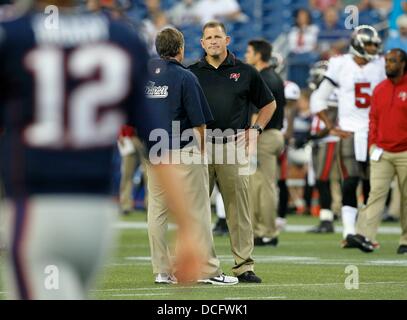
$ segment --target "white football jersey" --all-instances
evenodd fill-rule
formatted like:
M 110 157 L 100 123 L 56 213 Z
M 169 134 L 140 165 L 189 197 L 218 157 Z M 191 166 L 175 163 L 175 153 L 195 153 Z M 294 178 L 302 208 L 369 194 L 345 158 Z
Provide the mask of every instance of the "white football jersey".
M 361 131 L 368 131 L 369 121 L 369 115 L 371 98 L 373 91 L 377 84 L 386 79 L 384 57 L 376 58 L 363 66 L 359 66 L 354 60 L 352 54 L 346 54 L 341 56 L 333 57 L 329 60 L 328 68 L 325 77 L 331 80 L 336 85 L 338 89 L 337 93 L 338 97 L 338 117 L 339 127 L 343 130 L 354 132 Z

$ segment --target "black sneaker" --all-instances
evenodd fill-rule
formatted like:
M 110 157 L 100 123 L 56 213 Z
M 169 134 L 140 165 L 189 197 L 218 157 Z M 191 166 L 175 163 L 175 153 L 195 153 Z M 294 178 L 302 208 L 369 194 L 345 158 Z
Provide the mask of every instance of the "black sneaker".
M 332 221 L 322 220 L 319 225 L 314 227 L 307 231 L 307 232 L 312 233 L 334 233 L 334 226 Z
M 271 238 L 261 237 L 256 237 L 258 238 L 254 238 L 254 245 L 257 246 L 263 246 L 270 245 L 276 247 L 278 243 L 278 237 Z
M 262 282 L 261 278 L 257 277 L 253 271 L 247 271 L 238 276 L 237 277 L 239 280 L 239 282 L 246 283 L 260 283 Z
M 373 243 L 363 236 L 358 234 L 354 235 L 348 234 L 346 238 L 346 246 L 343 247 L 346 248 L 357 248 L 364 252 L 369 253 L 374 251 L 374 247 Z
M 228 226 L 227 227 L 226 219 L 222 218 L 218 218 L 218 221 L 217 221 L 215 226 L 212 231 L 214 236 L 221 236 L 226 235 L 229 233 Z
M 397 254 L 407 254 L 407 245 L 400 245 L 397 251 Z
M 382 222 L 398 222 L 399 220 L 398 218 L 390 215 L 391 214 L 385 213 L 382 218 Z
M 121 215 L 126 216 L 131 215 L 129 214 L 133 211 L 132 210 L 126 209 L 125 210 L 121 210 Z

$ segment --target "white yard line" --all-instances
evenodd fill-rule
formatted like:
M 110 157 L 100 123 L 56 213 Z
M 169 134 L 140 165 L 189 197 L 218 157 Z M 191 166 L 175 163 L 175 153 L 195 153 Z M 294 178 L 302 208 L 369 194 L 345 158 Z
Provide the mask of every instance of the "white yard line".
M 123 297 L 140 296 L 165 296 L 172 295 L 169 293 L 147 293 L 143 294 L 114 294 L 110 296 L 117 297 Z
M 190 286 L 168 286 L 137 288 L 126 288 L 118 289 L 120 288 L 109 289 L 91 290 L 94 292 L 103 292 L 138 291 L 145 291 L 168 290 L 173 291 L 178 290 L 199 289 L 205 288 L 206 289 L 217 289 L 221 288 L 228 289 L 235 289 L 236 287 L 245 288 L 268 288 L 291 287 L 300 287 L 307 288 L 305 287 L 326 286 L 344 286 L 343 281 L 338 283 L 310 283 L 306 284 L 302 283 L 286 284 L 255 284 L 251 285 L 247 284 L 239 284 L 232 286 L 212 286 L 208 285 Z M 390 281 L 388 282 L 360 282 L 360 285 L 396 285 L 407 286 L 407 282 L 398 282 Z
M 147 222 L 118 222 L 115 224 L 115 228 L 122 229 L 135 229 L 142 230 L 147 229 Z M 283 232 L 305 232 L 310 229 L 313 225 L 292 225 L 288 224 Z M 401 227 L 390 227 L 382 226 L 378 228 L 380 234 L 401 234 Z M 342 226 L 335 226 L 335 233 L 342 233 Z M 171 229 L 175 229 L 175 225 L 171 224 L 170 223 L 169 228 Z
M 119 297 L 134 296 L 167 296 L 173 294 L 168 292 L 158 293 L 127 293 L 120 294 L 113 292 L 140 291 L 163 291 L 167 290 L 172 291 L 187 291 L 191 289 L 231 289 L 235 289 L 236 287 L 245 288 L 274 288 L 297 287 L 303 287 L 301 288 L 324 286 L 324 287 L 335 286 L 344 286 L 344 283 L 340 282 L 341 283 L 312 283 L 304 284 L 306 283 L 290 284 L 255 284 L 251 285 L 247 284 L 239 284 L 232 286 L 212 286 L 208 285 L 190 286 L 177 286 L 173 285 L 156 287 L 132 288 L 123 288 L 101 289 L 90 290 L 91 292 L 108 293 L 112 293 L 111 296 Z M 398 282 L 391 281 L 387 282 L 360 282 L 360 286 L 367 285 L 392 285 L 407 286 L 407 282 Z M 284 296 L 279 297 L 226 297 L 227 300 L 232 299 L 288 299 Z M 0 292 L 0 293 L 4 295 L 8 292 Z
M 287 299 L 287 297 L 285 296 L 270 296 L 268 297 L 226 297 L 223 299 L 228 300 L 265 300 L 282 299 Z
M 285 256 L 273 256 L 257 255 L 255 259 L 257 263 L 287 263 L 301 265 L 347 265 L 352 264 L 362 266 L 379 266 L 402 267 L 407 267 L 407 260 L 385 260 L 381 259 L 375 260 L 367 260 L 363 261 L 357 260 L 328 259 L 322 259 L 318 257 Z M 128 263 L 115 263 L 109 264 L 110 267 L 119 266 L 145 265 L 150 263 L 151 259 L 149 256 L 129 256 L 122 258 L 126 261 L 134 261 L 134 264 Z M 219 255 L 218 257 L 222 262 L 229 263 L 233 263 L 233 257 L 226 255 Z

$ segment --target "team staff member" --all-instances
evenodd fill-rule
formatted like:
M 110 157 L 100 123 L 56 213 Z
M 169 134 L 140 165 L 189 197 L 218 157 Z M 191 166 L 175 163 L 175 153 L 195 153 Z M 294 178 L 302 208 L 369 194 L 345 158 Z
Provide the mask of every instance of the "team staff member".
M 250 196 L 251 212 L 253 216 L 254 245 L 277 245 L 278 241 L 278 231 L 276 224 L 278 196 L 277 189 L 277 158 L 281 153 L 284 147 L 284 137 L 281 131 L 283 126 L 284 114 L 284 107 L 286 103 L 284 92 L 284 83 L 280 76 L 273 69 L 269 62 L 271 58 L 272 46 L 267 40 L 260 39 L 249 41 L 245 56 L 246 62 L 256 68 L 269 89 L 273 94 L 276 100 L 277 107 L 272 118 L 265 128 L 258 140 L 258 151 L 257 155 L 258 169 L 255 174 L 250 176 Z M 255 121 L 257 114 L 257 109 L 252 119 Z
M 215 121 L 208 126 L 209 129 L 231 130 L 247 129 L 250 125 L 249 113 L 251 102 L 260 110 L 256 123 L 252 127 L 261 133 L 271 118 L 276 108 L 274 98 L 257 71 L 252 67 L 235 58 L 235 56 L 226 49 L 232 39 L 227 35 L 223 24 L 215 20 L 204 25 L 201 44 L 206 54 L 201 60 L 190 67 L 191 71 L 196 74 L 207 98 Z M 247 168 L 247 164 L 228 164 L 226 160 L 220 164 L 216 164 L 216 154 L 213 150 L 219 150 L 219 146 L 223 153 L 223 159 L 227 159 L 228 150 L 234 150 L 236 143 L 236 135 L 213 135 L 208 137 L 209 142 L 209 167 L 210 191 L 212 191 L 216 178 L 225 204 L 227 222 L 229 230 L 231 245 L 235 262 L 233 273 L 238 277 L 240 282 L 253 282 L 258 283 L 262 281 L 254 272 L 254 261 L 252 257 L 253 245 L 253 233 L 249 208 L 249 198 L 248 194 L 249 176 L 241 174 L 241 170 Z
M 373 251 L 374 247 L 372 243 L 375 239 L 390 186 L 395 174 L 397 176 L 401 195 L 401 202 L 400 219 L 402 232 L 397 253 L 402 254 L 407 254 L 407 125 L 407 57 L 406 52 L 400 49 L 393 49 L 386 54 L 385 61 L 385 67 L 387 78 L 375 88 L 372 98 L 372 105 L 369 117 L 369 136 L 371 173 L 370 178 L 371 188 L 367 204 L 360 212 L 357 223 L 356 235 L 349 237 L 352 245 L 364 251 L 369 252 Z
M 167 28 L 159 32 L 156 38 L 156 49 L 161 58 L 152 59 L 149 64 L 150 75 L 148 84 L 146 88 L 146 95 L 150 100 L 150 108 L 156 113 L 164 116 L 163 128 L 169 133 L 168 137 L 170 144 L 175 140 L 179 140 L 179 147 L 175 145 L 169 145 L 174 160 L 181 159 L 179 163 L 171 162 L 170 165 L 178 171 L 183 180 L 188 198 L 184 200 L 191 204 L 191 224 L 197 224 L 196 236 L 204 250 L 205 254 L 203 258 L 206 262 L 200 282 L 221 285 L 231 285 L 239 283 L 237 278 L 224 275 L 220 267 L 220 262 L 216 256 L 211 229 L 211 213 L 209 193 L 209 181 L 207 164 L 201 161 L 201 156 L 205 151 L 205 127 L 213 118 L 208 105 L 198 81 L 192 73 L 181 65 L 184 55 L 184 39 L 182 33 L 172 28 Z M 148 205 L 148 229 L 153 269 L 156 283 L 173 283 L 177 281 L 173 276 L 173 266 L 171 265 L 167 240 L 168 218 L 169 211 L 162 187 L 155 177 L 149 165 L 147 165 L 149 198 Z M 181 134 L 189 129 L 196 129 L 199 144 L 191 146 L 189 141 L 181 141 Z M 184 163 L 183 156 L 195 156 L 197 161 L 191 164 Z M 180 127 L 179 133 L 172 129 L 173 122 L 178 122 Z

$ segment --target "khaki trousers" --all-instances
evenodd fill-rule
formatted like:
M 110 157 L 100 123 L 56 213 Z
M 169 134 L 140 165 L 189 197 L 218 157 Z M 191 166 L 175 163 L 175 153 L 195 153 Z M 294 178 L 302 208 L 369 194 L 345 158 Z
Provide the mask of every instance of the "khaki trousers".
M 173 164 L 184 182 L 186 195 L 191 206 L 191 222 L 197 226 L 197 238 L 201 247 L 207 254 L 208 259 L 203 271 L 203 277 L 208 278 L 220 275 L 222 271 L 220 267 L 220 262 L 217 257 L 215 251 L 211 227 L 211 213 L 209 193 L 209 187 L 208 170 L 206 164 Z M 162 273 L 173 273 L 173 266 L 170 260 L 169 249 L 167 237 L 169 210 L 165 200 L 164 191 L 156 179 L 150 166 L 147 166 L 148 184 L 148 231 L 153 270 L 153 274 Z M 198 151 L 183 149 L 180 154 L 189 154 L 194 153 L 198 158 L 202 157 Z
M 144 165 L 144 147 L 141 141 L 137 137 L 133 137 L 131 139 L 135 149 L 135 152 L 129 155 L 122 156 L 121 169 L 120 192 L 120 207 L 121 211 L 132 211 L 134 208 L 133 191 L 134 185 L 133 181 L 133 177 L 138 165 L 141 163 Z M 146 187 L 146 179 L 144 179 L 145 187 Z M 144 173 L 144 178 L 147 176 Z
M 133 182 L 133 176 L 135 172 L 138 161 L 138 158 L 136 153 L 128 155 L 122 157 L 121 168 L 120 193 L 120 207 L 122 211 L 131 211 L 134 209 L 133 190 L 134 185 Z
M 240 161 L 242 158 L 233 157 L 237 150 L 240 155 L 246 151 L 236 148 L 235 142 L 223 143 L 208 143 L 208 155 L 209 163 L 208 167 L 209 171 L 210 193 L 213 189 L 216 180 L 224 202 L 226 214 L 226 219 L 229 231 L 231 248 L 235 263 L 232 271 L 235 276 L 238 276 L 245 272 L 254 270 L 254 261 L 251 255 L 254 247 L 253 238 L 253 232 L 249 208 L 249 194 L 248 190 L 249 186 L 248 163 L 246 155 L 246 162 Z
M 284 136 L 279 130 L 273 129 L 267 129 L 259 137 L 257 147 L 258 152 L 257 154 L 258 166 L 256 172 L 250 176 L 250 187 L 249 191 L 250 199 L 250 210 L 252 218 L 254 237 L 263 237 L 272 238 L 277 237 L 279 232 L 276 227 L 275 220 L 277 216 L 278 199 L 277 182 L 277 159 L 284 147 Z
M 401 196 L 399 187 L 397 179 L 397 177 L 396 176 L 394 180 L 392 183 L 392 191 L 391 198 L 388 210 L 389 214 L 393 217 L 398 218 L 400 217 L 400 210 Z
M 395 173 L 397 175 L 401 197 L 400 218 L 402 233 L 400 240 L 400 244 L 407 245 L 407 151 L 404 152 L 394 153 L 384 151 L 379 161 L 370 161 L 370 180 L 371 188 L 367 204 L 359 213 L 356 232 L 363 235 L 371 240 L 375 240 L 378 228 L 380 223 L 388 192 Z

